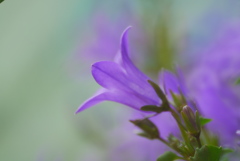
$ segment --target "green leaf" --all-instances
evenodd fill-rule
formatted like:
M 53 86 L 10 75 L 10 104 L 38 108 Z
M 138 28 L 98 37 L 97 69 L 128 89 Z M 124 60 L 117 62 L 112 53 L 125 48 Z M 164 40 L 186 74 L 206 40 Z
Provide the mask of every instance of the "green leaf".
M 212 119 L 205 118 L 203 117 L 199 117 L 201 127 L 202 126 L 203 126 L 212 121 Z
M 173 161 L 179 159 L 180 159 L 182 158 L 178 156 L 174 153 L 170 151 L 166 152 L 160 156 L 158 157 L 157 161 Z
M 201 149 L 196 149 L 196 151 L 194 157 L 191 157 L 191 161 L 219 161 L 222 155 L 223 151 L 222 152 L 222 147 L 220 147 L 209 145 L 205 145 L 200 148 Z
M 4 1 L 5 0 L 0 0 L 0 3 Z

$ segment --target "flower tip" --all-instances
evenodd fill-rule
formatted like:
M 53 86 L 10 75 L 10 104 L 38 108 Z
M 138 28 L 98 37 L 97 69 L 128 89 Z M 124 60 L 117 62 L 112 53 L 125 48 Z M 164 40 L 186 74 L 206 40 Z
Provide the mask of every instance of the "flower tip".
M 74 113 L 74 115 L 78 114 L 81 110 L 81 108 L 78 108 Z
M 132 28 L 132 26 L 128 26 L 124 31 L 125 32 Z
M 128 26 L 123 32 L 121 38 L 121 39 L 125 39 L 123 38 L 127 37 L 128 32 L 132 27 L 133 26 Z

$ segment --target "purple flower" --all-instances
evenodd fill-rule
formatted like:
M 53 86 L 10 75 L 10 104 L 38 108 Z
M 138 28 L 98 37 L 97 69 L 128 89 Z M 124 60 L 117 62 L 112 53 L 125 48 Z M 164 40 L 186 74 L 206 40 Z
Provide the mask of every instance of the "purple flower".
M 139 62 L 142 61 L 143 54 L 143 50 L 142 46 L 148 43 L 147 37 L 147 33 L 142 29 L 143 27 L 140 21 L 138 16 L 131 12 L 127 12 L 124 14 L 120 13 L 121 16 L 114 15 L 113 17 L 106 16 L 110 14 L 102 13 L 102 9 L 101 11 L 97 11 L 93 18 L 93 21 L 91 21 L 91 27 L 87 27 L 89 31 L 84 34 L 81 38 L 77 49 L 74 56 L 74 59 L 81 60 L 86 60 L 89 62 L 95 62 L 101 60 L 112 60 L 116 54 L 119 47 L 118 40 L 119 42 L 119 33 L 123 31 L 127 24 L 131 24 L 138 27 L 133 31 L 131 38 L 133 47 L 138 54 L 139 55 L 132 57 Z
M 236 131 L 240 126 L 240 87 L 234 84 L 236 78 L 240 76 L 240 31 L 239 29 L 240 25 L 236 25 L 238 26 L 228 28 L 205 53 L 201 53 L 200 58 L 189 76 L 187 80 L 188 80 L 189 89 L 199 105 L 200 109 L 205 116 L 214 120 L 209 123 L 210 130 L 219 135 L 221 139 L 221 143 L 226 144 L 233 145 L 234 141 L 236 137 Z
M 117 55 L 114 62 L 112 61 L 101 61 L 96 63 L 92 65 L 92 74 L 97 83 L 103 87 L 103 88 L 98 91 L 94 96 L 83 103 L 76 112 L 77 113 L 92 106 L 105 100 L 117 102 L 126 105 L 135 109 L 139 111 L 141 107 L 145 105 L 155 105 L 159 106 L 161 104 L 161 100 L 160 100 L 152 87 L 148 82 L 149 78 L 138 69 L 129 58 L 127 40 L 128 31 L 130 28 L 129 26 L 124 32 L 121 39 L 120 51 Z

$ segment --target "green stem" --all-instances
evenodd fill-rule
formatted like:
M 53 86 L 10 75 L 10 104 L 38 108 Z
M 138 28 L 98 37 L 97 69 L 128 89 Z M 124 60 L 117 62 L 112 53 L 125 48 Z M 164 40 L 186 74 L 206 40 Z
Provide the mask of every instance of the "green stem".
M 186 131 L 185 133 L 185 129 L 184 127 L 181 123 L 180 118 L 176 112 L 172 109 L 170 109 L 170 111 L 172 115 L 175 119 L 181 132 L 181 134 L 189 150 L 191 154 L 194 154 L 194 150 L 195 151 L 191 144 L 189 140 L 189 136 L 188 138 Z
M 170 148 L 174 150 L 178 153 L 184 157 L 179 157 L 179 159 L 185 159 L 186 161 L 186 159 L 183 154 L 181 150 L 177 148 L 173 147 L 164 139 L 160 137 L 157 139 L 159 140 Z
M 200 138 L 200 136 L 196 137 L 195 137 L 197 141 L 199 148 L 203 147 L 202 146 Z

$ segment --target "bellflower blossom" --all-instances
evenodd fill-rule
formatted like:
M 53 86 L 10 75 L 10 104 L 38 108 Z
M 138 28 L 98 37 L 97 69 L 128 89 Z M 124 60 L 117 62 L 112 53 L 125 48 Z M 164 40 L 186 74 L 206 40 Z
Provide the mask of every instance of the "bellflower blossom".
M 92 74 L 97 83 L 104 87 L 98 91 L 95 95 L 83 103 L 76 112 L 77 113 L 82 111 L 94 105 L 103 101 L 112 101 L 120 103 L 128 106 L 138 111 L 133 112 L 131 118 L 142 118 L 144 114 L 142 110 L 140 112 L 140 108 L 146 105 L 153 105 L 160 106 L 162 102 L 151 85 L 149 84 L 148 80 L 152 80 L 148 77 L 137 68 L 129 58 L 128 49 L 127 38 L 130 27 L 123 32 L 121 39 L 120 50 L 116 56 L 114 61 L 101 61 L 96 63 L 92 65 Z M 148 141 L 143 138 L 137 137 L 133 137 L 129 136 L 128 143 L 123 143 L 116 147 L 116 152 L 120 153 L 119 150 L 123 153 L 132 152 L 133 154 L 128 156 L 130 160 L 139 160 L 139 158 L 149 160 L 155 160 L 160 153 L 162 153 L 169 148 L 162 144 L 159 144 L 157 141 L 153 143 Z M 162 70 L 159 77 L 162 80 L 159 82 L 160 86 L 164 87 L 164 92 L 168 95 L 170 90 L 176 94 L 180 94 L 179 90 L 185 94 L 185 88 L 180 78 L 176 76 L 172 73 L 170 71 Z M 161 131 L 161 136 L 165 138 L 169 136 L 170 133 L 180 135 L 176 132 L 177 128 L 176 122 L 169 112 L 165 112 L 158 116 L 149 118 L 151 119 Z M 113 160 L 121 159 L 122 160 L 126 160 L 119 156 Z M 124 133 L 120 126 L 119 128 L 121 133 Z M 129 125 L 124 125 L 125 129 Z M 140 153 L 142 155 L 136 155 L 136 153 Z M 130 127 L 130 130 L 133 130 L 133 127 Z M 114 150 L 112 156 L 114 159 Z M 144 150 L 147 148 L 149 151 Z M 137 144 L 139 146 L 134 146 Z M 180 74 L 177 76 L 181 76 Z
M 138 69 L 129 58 L 128 52 L 127 39 L 129 28 L 127 28 L 123 33 L 121 40 L 120 49 L 114 61 L 101 61 L 92 65 L 92 74 L 97 83 L 103 87 L 92 97 L 83 103 L 76 112 L 77 113 L 82 111 L 96 104 L 106 100 L 116 102 L 130 107 L 140 112 L 141 110 L 141 114 L 152 112 L 161 115 L 155 115 L 129 121 L 142 130 L 139 135 L 147 138 L 151 140 L 156 140 L 160 141 L 171 149 L 178 153 L 167 152 L 160 156 L 157 160 L 165 158 L 165 154 L 173 156 L 176 159 L 182 159 L 187 160 L 192 159 L 197 161 L 200 156 L 205 154 L 214 153 L 211 157 L 211 159 L 220 158 L 224 152 L 222 150 L 217 143 L 213 142 L 212 138 L 209 134 L 207 128 L 203 137 L 201 137 L 202 127 L 201 119 L 198 110 L 194 109 L 196 107 L 188 96 L 181 73 L 178 69 L 176 75 L 168 71 L 162 71 L 160 74 L 160 87 Z M 165 146 L 159 149 L 154 144 L 148 145 L 137 141 L 140 147 L 144 147 L 143 152 L 147 148 L 147 153 L 141 153 L 142 149 L 134 147 L 131 151 L 138 153 L 142 154 L 142 156 L 136 155 L 142 159 L 151 160 L 157 157 L 158 150 L 165 149 Z M 208 103 L 212 106 L 215 104 Z M 209 150 L 210 149 L 215 149 L 215 151 Z M 169 125 L 174 122 L 176 124 Z M 149 147 L 153 145 L 153 149 Z M 178 133 L 176 130 L 179 128 Z M 227 95 L 231 93 L 225 93 Z
M 197 64 L 191 72 L 187 79 L 190 91 L 195 98 L 199 105 L 200 109 L 205 116 L 213 119 L 213 121 L 209 124 L 209 128 L 217 134 L 219 135 L 223 144 L 233 145 L 234 141 L 236 138 L 236 132 L 240 127 L 240 87 L 234 84 L 235 80 L 240 76 L 240 25 L 236 25 L 238 26 L 228 28 L 220 38 L 216 40 L 216 43 L 211 46 L 205 53 L 201 53 L 200 58 L 196 64 Z
M 152 87 L 148 82 L 149 78 L 138 69 L 129 58 L 127 40 L 128 31 L 130 28 L 129 26 L 124 32 L 121 39 L 120 50 L 117 55 L 114 62 L 112 61 L 101 61 L 96 63 L 92 65 L 92 74 L 97 83 L 103 87 L 103 88 L 98 91 L 94 96 L 83 103 L 76 112 L 77 113 L 92 106 L 105 100 L 117 102 L 128 106 L 140 111 L 141 106 L 150 105 L 154 105 L 159 106 L 161 103 L 161 101 Z

